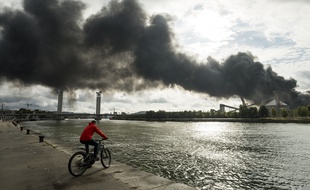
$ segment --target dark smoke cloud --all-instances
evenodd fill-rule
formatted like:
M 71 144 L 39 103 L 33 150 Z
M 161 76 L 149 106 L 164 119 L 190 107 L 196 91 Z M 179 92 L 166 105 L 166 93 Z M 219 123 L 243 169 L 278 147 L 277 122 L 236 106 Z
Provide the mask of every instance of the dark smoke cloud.
M 12 81 L 17 81 L 26 85 L 39 84 L 57 89 L 72 90 L 82 88 L 101 89 L 105 90 L 112 89 L 122 89 L 131 92 L 134 88 L 139 89 L 149 86 L 147 82 L 142 82 L 130 71 L 129 64 L 124 60 L 132 60 L 132 56 L 127 51 L 131 48 L 133 43 L 131 39 L 136 32 L 132 31 L 132 35 L 125 32 L 121 34 L 125 36 L 116 35 L 118 30 L 122 31 L 135 21 L 136 10 L 129 11 L 130 8 L 139 8 L 135 1 L 126 1 L 119 3 L 115 1 L 96 15 L 94 15 L 85 22 L 84 27 L 82 25 L 82 15 L 85 5 L 80 2 L 74 1 L 42 0 L 24 0 L 23 5 L 25 11 L 17 11 L 6 9 L 1 11 L 0 18 L 1 35 L 0 42 L 0 60 L 1 67 L 0 76 Z M 127 48 L 121 42 L 127 40 Z M 100 35 L 91 31 L 99 31 Z M 141 27 L 145 24 L 142 21 Z
M 293 79 L 287 80 L 277 74 L 269 67 L 265 70 L 262 63 L 258 62 L 251 53 L 240 53 L 230 56 L 222 64 L 211 57 L 204 63 L 199 63 L 192 57 L 176 51 L 173 33 L 169 26 L 169 19 L 163 15 L 155 15 L 149 18 L 135 0 L 112 1 L 99 12 L 84 20 L 82 16 L 85 6 L 82 2 L 66 0 L 62 1 L 56 0 L 23 0 L 23 11 L 8 9 L 0 10 L 0 77 L 3 81 L 7 80 L 20 83 L 24 85 L 40 84 L 55 89 L 71 90 L 80 89 L 121 90 L 129 92 L 155 87 L 163 84 L 167 86 L 177 84 L 188 90 L 204 93 L 217 97 L 225 98 L 240 96 L 259 105 L 274 96 L 272 92 L 276 91 L 280 99 L 294 107 L 310 103 L 309 95 L 303 94 L 296 91 L 297 81 Z
M 115 1 L 111 1 L 109 8 L 105 7 L 99 13 L 88 18 L 84 26 L 85 40 L 85 44 L 90 47 L 95 48 L 102 51 L 102 50 L 107 51 L 106 53 L 114 54 L 133 49 L 145 29 L 146 20 L 147 18 L 143 10 L 133 1 L 127 0 L 120 3 Z

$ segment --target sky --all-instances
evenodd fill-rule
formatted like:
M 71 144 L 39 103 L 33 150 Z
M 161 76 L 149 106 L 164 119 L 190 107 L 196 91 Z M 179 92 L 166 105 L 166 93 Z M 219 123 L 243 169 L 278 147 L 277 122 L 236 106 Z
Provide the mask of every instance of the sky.
M 310 104 L 310 35 L 308 30 L 310 26 L 310 0 L 190 0 L 136 0 L 112 1 L 94 0 L 70 1 L 48 0 L 10 0 L 0 3 L 0 104 L 5 109 L 25 108 L 57 111 L 57 89 L 64 89 L 63 111 L 95 113 L 96 107 L 96 92 L 101 91 L 101 113 L 121 112 L 134 113 L 139 111 L 158 110 L 174 111 L 195 110 L 208 111 L 212 109 L 218 110 L 221 103 L 237 107 L 242 103 L 240 97 L 244 98 L 247 103 L 263 104 L 272 98 L 274 90 L 282 101 L 296 107 L 305 104 Z

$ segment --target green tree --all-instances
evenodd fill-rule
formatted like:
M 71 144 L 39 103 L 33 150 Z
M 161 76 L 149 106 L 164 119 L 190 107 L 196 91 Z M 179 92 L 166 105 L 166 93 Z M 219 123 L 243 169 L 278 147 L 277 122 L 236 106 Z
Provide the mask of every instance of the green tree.
M 210 118 L 211 116 L 211 112 L 207 112 L 205 115 L 206 118 Z
M 213 109 L 212 108 L 210 112 L 210 116 L 211 118 L 215 117 L 216 113 L 217 112 Z
M 146 118 L 155 118 L 155 111 L 147 111 L 145 115 Z
M 272 108 L 271 112 L 273 117 L 275 117 L 277 114 L 277 112 L 275 108 Z
M 248 108 L 247 106 L 241 105 L 239 107 L 239 114 L 241 118 L 254 118 L 258 117 L 258 111 L 256 107 L 250 107 Z
M 282 115 L 285 119 L 288 115 L 288 113 L 286 109 L 282 109 Z
M 203 113 L 200 109 L 200 111 L 196 112 L 196 117 L 198 118 L 202 118 L 203 117 Z
M 245 118 L 248 117 L 248 110 L 246 106 L 242 105 L 240 105 L 239 108 L 239 114 L 241 118 Z
M 248 117 L 251 118 L 257 118 L 258 116 L 258 111 L 256 107 L 252 107 L 248 108 Z
M 299 106 L 297 110 L 298 112 L 298 116 L 303 117 L 309 116 L 308 115 L 308 108 L 305 106 Z
M 234 112 L 231 112 L 230 115 L 231 118 L 238 118 L 238 114 L 235 110 Z
M 269 117 L 269 110 L 265 107 L 267 106 L 262 105 L 259 107 L 259 111 L 258 112 L 260 113 L 258 113 L 260 117 Z
M 156 112 L 155 116 L 156 114 L 156 118 L 167 118 L 167 113 L 163 110 L 158 110 L 160 111 Z

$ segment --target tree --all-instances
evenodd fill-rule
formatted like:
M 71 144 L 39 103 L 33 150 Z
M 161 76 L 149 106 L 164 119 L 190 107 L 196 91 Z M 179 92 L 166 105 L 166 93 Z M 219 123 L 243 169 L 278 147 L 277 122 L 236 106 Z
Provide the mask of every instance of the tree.
M 260 117 L 269 117 L 269 110 L 265 107 L 267 106 L 261 105 L 259 108 L 259 113 L 258 113 Z
M 273 117 L 275 117 L 277 114 L 277 112 L 275 108 L 272 108 L 271 112 Z
M 155 111 L 147 111 L 145 115 L 146 118 L 154 118 L 155 116 Z
M 196 117 L 198 118 L 202 118 L 203 117 L 203 113 L 200 109 L 200 111 L 196 112 Z
M 257 118 L 258 116 L 258 112 L 257 107 L 251 107 L 247 110 L 249 110 L 249 112 L 248 116 L 251 118 Z
M 235 118 L 239 117 L 238 116 L 238 113 L 234 111 L 234 113 L 233 111 L 230 115 L 230 117 Z
M 213 117 L 215 117 L 216 111 L 213 109 L 211 109 L 210 111 L 210 115 L 211 119 Z
M 248 110 L 246 106 L 244 105 L 240 105 L 239 108 L 239 114 L 241 118 L 245 118 L 248 117 Z
M 288 115 L 288 113 L 286 109 L 282 109 L 282 115 L 285 119 Z
M 297 110 L 298 112 L 298 116 L 302 117 L 306 117 L 308 114 L 308 108 L 305 106 L 299 106 Z
M 166 113 L 164 110 L 158 110 L 160 111 L 156 112 L 155 116 L 156 114 L 156 118 L 167 118 L 167 114 Z
M 241 105 L 239 107 L 239 113 L 240 117 L 245 118 L 257 118 L 258 116 L 258 111 L 256 107 L 250 107 L 248 108 L 247 106 Z

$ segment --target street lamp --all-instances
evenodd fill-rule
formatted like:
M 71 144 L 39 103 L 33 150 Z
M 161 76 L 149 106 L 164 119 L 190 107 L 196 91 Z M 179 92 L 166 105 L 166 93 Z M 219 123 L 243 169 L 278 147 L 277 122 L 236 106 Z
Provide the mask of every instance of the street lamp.
M 1 121 L 3 117 L 3 102 L 2 104 L 1 117 Z M 1 101 L 1 97 L 0 99 Z

